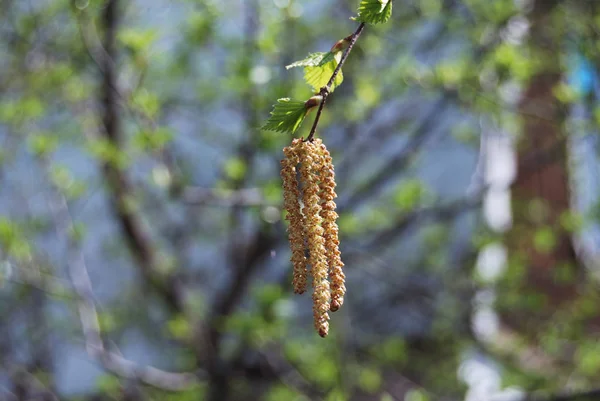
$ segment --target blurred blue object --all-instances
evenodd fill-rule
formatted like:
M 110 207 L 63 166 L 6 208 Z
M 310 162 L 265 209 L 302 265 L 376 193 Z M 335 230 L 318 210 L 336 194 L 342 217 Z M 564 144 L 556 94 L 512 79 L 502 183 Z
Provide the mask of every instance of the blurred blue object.
M 600 258 L 600 225 L 595 218 L 600 204 L 600 161 L 598 149 L 600 148 L 600 137 L 596 130 L 576 123 L 585 119 L 594 119 L 595 111 L 585 99 L 591 95 L 596 100 L 600 98 L 600 86 L 598 80 L 598 74 L 592 63 L 581 54 L 575 53 L 569 61 L 568 82 L 581 98 L 571 109 L 571 121 L 575 122 L 572 126 L 572 130 L 570 138 L 570 155 L 572 171 L 573 200 L 573 207 L 584 216 L 587 223 L 576 237 L 576 242 L 578 250 L 583 252 L 584 261 L 591 267 L 597 265 Z
M 597 95 L 600 89 L 598 83 L 598 75 L 592 63 L 582 55 L 577 53 L 570 58 L 568 65 L 569 72 L 568 77 L 568 83 L 579 95 L 586 96 L 593 92 Z

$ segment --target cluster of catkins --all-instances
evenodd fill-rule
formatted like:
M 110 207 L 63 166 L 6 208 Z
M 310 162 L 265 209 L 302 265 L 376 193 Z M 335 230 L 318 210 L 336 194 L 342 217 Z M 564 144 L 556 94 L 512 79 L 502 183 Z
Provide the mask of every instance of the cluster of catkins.
M 301 139 L 294 139 L 291 145 L 283 149 L 285 157 L 281 162 L 281 176 L 283 180 L 284 204 L 289 222 L 288 234 L 292 256 L 294 292 L 300 294 L 306 290 L 309 267 L 313 282 L 313 310 L 315 327 L 321 337 L 328 335 L 329 323 L 329 311 L 335 312 L 342 306 L 345 290 L 345 278 L 339 248 L 336 206 L 335 201 L 335 175 L 331 155 L 320 139 L 305 142 Z M 298 168 L 300 183 L 298 180 Z

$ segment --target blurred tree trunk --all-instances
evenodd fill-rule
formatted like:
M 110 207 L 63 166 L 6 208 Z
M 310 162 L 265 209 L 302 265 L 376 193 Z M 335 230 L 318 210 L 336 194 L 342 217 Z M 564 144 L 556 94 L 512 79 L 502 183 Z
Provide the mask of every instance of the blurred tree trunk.
M 559 0 L 536 0 L 529 16 L 530 30 L 527 44 L 534 70 L 533 74 L 524 88 L 518 108 L 522 118 L 522 131 L 517 143 L 517 160 L 518 174 L 512 189 L 514 223 L 507 242 L 511 253 L 511 269 L 522 269 L 521 273 L 512 271 L 523 280 L 518 289 L 517 301 L 525 308 L 512 306 L 505 316 L 507 323 L 525 334 L 539 332 L 539 324 L 547 321 L 556 309 L 574 299 L 577 294 L 576 273 L 577 265 L 570 234 L 561 226 L 561 218 L 570 208 L 570 192 L 567 159 L 567 144 L 564 126 L 565 108 L 555 95 L 555 91 L 562 78 L 559 58 L 564 30 L 555 9 Z

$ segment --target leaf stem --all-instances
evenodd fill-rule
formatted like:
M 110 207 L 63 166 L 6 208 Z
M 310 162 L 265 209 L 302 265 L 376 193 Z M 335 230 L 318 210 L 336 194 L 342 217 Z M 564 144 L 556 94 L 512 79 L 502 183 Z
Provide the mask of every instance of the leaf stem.
M 362 22 L 354 33 L 345 39 L 349 41 L 349 44 L 327 84 L 327 85 L 320 89 L 319 93 L 322 97 L 322 100 L 319 106 L 313 125 L 309 134 L 305 141 L 313 141 L 314 136 L 327 98 L 330 93 L 330 89 L 337 76 L 341 70 L 354 45 L 361 34 L 366 24 Z

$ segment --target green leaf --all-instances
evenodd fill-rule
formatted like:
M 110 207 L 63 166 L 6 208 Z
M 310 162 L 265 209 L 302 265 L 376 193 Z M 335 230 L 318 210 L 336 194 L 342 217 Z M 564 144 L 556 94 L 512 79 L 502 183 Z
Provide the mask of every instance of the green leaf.
M 105 139 L 101 138 L 89 142 L 87 146 L 91 154 L 102 161 L 110 164 L 118 168 L 123 168 L 131 161 L 126 153 L 111 142 Z
M 380 401 L 393 401 L 394 399 L 390 394 L 386 392 L 387 393 L 382 394 Z
M 366 392 L 372 394 L 378 391 L 381 386 L 382 382 L 382 378 L 380 372 L 373 368 L 365 367 L 360 373 L 358 380 L 358 384 L 361 389 Z
M 180 315 L 177 315 L 172 319 L 167 322 L 167 328 L 170 333 L 176 338 L 182 339 L 189 338 L 191 334 L 191 328 L 190 324 L 186 318 Z
M 117 321 L 114 315 L 108 312 L 99 312 L 98 314 L 98 318 L 100 326 L 103 332 L 109 332 L 115 330 L 117 327 Z
M 100 376 L 97 380 L 97 386 L 100 392 L 104 394 L 117 396 L 120 390 L 121 386 L 119 379 L 113 376 L 106 375 Z
M 342 56 L 342 52 L 338 52 L 334 53 L 330 52 L 323 53 L 312 53 L 305 59 L 297 61 L 285 67 L 288 69 L 295 67 L 304 67 L 304 78 L 307 83 L 312 86 L 314 92 L 318 92 L 322 87 L 326 86 L 338 65 Z M 343 82 L 343 75 L 341 70 L 340 70 L 330 89 L 330 93 Z
M 555 247 L 557 241 L 556 236 L 551 227 L 544 227 L 537 230 L 534 235 L 534 245 L 536 250 L 542 253 L 547 254 L 552 251 Z
M 58 139 L 51 134 L 47 133 L 40 133 L 29 138 L 28 139 L 28 143 L 30 151 L 36 155 L 43 156 L 53 152 L 58 146 Z
M 334 388 L 328 393 L 326 399 L 325 397 L 324 401 L 346 401 L 347 397 L 344 395 L 342 390 L 338 388 Z
M 305 102 L 297 101 L 292 101 L 288 98 L 283 98 L 278 100 L 274 107 L 270 117 L 266 122 L 262 128 L 264 130 L 288 133 L 294 133 L 299 127 L 303 121 L 306 115 L 306 111 Z
M 379 343 L 374 346 L 373 353 L 380 363 L 390 365 L 405 361 L 407 357 L 407 349 L 405 341 L 400 337 L 392 337 L 388 339 Z
M 264 199 L 269 203 L 277 204 L 282 202 L 282 188 L 280 180 L 273 180 L 265 183 L 262 189 Z
M 329 62 L 334 59 L 334 54 L 330 52 L 318 52 L 316 53 L 312 53 L 306 58 L 302 60 L 297 61 L 291 64 L 286 66 L 286 69 L 297 67 L 312 67 L 321 66 Z
M 297 392 L 284 385 L 276 384 L 270 388 L 268 392 L 265 396 L 265 401 L 270 401 L 291 400 L 305 400 Z
M 430 399 L 429 398 L 425 392 L 421 390 L 415 389 L 413 389 L 406 393 L 405 397 L 405 401 L 427 401 Z
M 394 195 L 394 201 L 397 207 L 403 211 L 408 211 L 417 207 L 423 200 L 427 191 L 423 183 L 417 179 L 410 179 L 400 185 Z
M 342 53 L 337 53 L 331 60 L 324 64 L 314 67 L 305 67 L 304 72 L 305 72 L 304 77 L 305 81 L 312 87 L 315 92 L 319 91 L 322 87 L 326 86 L 329 81 L 341 58 Z M 343 82 L 343 72 L 340 70 L 330 88 L 330 92 L 333 92 L 335 88 Z
M 131 51 L 136 52 L 142 51 L 148 49 L 157 38 L 158 36 L 158 32 L 154 30 L 123 29 L 119 33 L 118 38 L 122 44 L 129 48 Z
M 356 20 L 367 23 L 372 24 L 386 23 L 392 15 L 392 0 L 362 0 L 358 9 L 358 16 Z
M 0 217 L 0 245 L 7 255 L 19 261 L 23 261 L 30 260 L 32 251 L 30 244 L 27 241 L 25 234 L 17 224 L 10 220 L 4 217 Z
M 56 165 L 51 167 L 50 173 L 50 177 L 52 182 L 60 191 L 65 191 L 73 184 L 75 180 L 70 170 L 63 166 Z
M 137 132 L 133 138 L 134 144 L 140 149 L 144 151 L 157 151 L 162 149 L 174 138 L 173 132 L 169 129 L 164 127 L 160 127 L 152 131 L 144 130 Z
M 575 361 L 579 371 L 583 373 L 584 375 L 593 376 L 597 375 L 600 371 L 600 342 L 591 340 L 586 340 L 577 348 L 575 356 Z
M 242 179 L 245 174 L 247 170 L 247 165 L 243 160 L 239 158 L 233 157 L 226 161 L 224 167 L 225 174 L 232 180 L 238 180 Z
M 45 112 L 46 106 L 38 97 L 25 97 L 16 101 L 9 100 L 9 101 L 0 103 L 0 122 L 10 123 L 8 124 L 18 125 L 35 120 L 43 116 Z
M 283 296 L 283 292 L 281 287 L 277 285 L 267 284 L 256 291 L 256 298 L 259 305 L 264 309 L 273 306 L 277 301 L 281 300 Z
M 157 95 L 143 88 L 134 93 L 132 101 L 134 106 L 143 113 L 152 118 L 156 117 L 160 109 L 160 102 Z
M 338 226 L 341 231 L 346 233 L 347 235 L 359 233 L 364 227 L 361 223 L 360 219 L 354 214 L 345 213 L 339 216 L 338 222 Z

